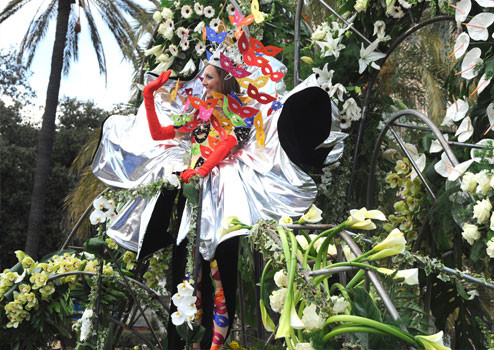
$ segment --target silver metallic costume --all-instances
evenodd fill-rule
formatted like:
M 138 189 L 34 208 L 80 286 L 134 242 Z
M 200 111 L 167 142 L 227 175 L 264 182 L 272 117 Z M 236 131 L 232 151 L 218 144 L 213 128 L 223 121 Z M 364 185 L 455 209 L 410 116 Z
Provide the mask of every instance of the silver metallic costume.
M 255 128 L 251 129 L 250 136 L 240 148 L 236 149 L 213 169 L 203 182 L 200 233 L 200 251 L 205 260 L 211 260 L 219 242 L 217 232 L 226 216 L 236 216 L 245 224 L 253 224 L 262 218 L 278 220 L 283 215 L 297 217 L 303 214 L 311 205 L 317 194 L 317 188 L 312 179 L 290 160 L 280 144 L 277 131 L 277 122 L 282 109 L 267 116 L 269 105 L 260 107 L 264 115 L 265 146 L 261 146 L 256 142 Z M 145 109 L 142 105 L 136 116 L 112 116 L 103 125 L 101 141 L 92 165 L 93 173 L 108 186 L 129 189 L 141 184 L 146 185 L 154 182 L 176 168 L 176 163 L 187 163 L 190 149 L 190 140 L 175 139 L 163 141 L 153 141 L 149 132 Z M 138 252 L 142 244 L 148 223 L 158 196 L 149 199 L 139 198 L 126 204 L 119 212 L 111 227 L 108 231 L 108 235 L 123 247 Z M 170 114 L 181 114 L 183 106 L 179 97 L 172 102 L 168 93 L 175 87 L 176 81 L 170 79 L 155 97 L 156 112 L 163 126 L 173 124 Z M 277 93 L 283 97 L 282 102 L 291 95 L 307 87 L 317 86 L 316 79 L 312 76 L 286 95 L 283 82 L 274 83 L 270 81 L 262 91 L 273 95 Z M 180 226 L 177 243 L 184 239 L 188 232 L 191 218 L 191 210 L 187 205 Z M 182 89 L 191 89 L 193 96 L 202 96 L 203 90 L 200 79 L 202 69 L 196 77 L 185 83 Z M 270 58 L 270 63 L 274 71 L 286 71 L 285 67 L 276 59 Z M 249 234 L 245 230 L 234 235 Z M 147 76 L 148 82 L 154 77 Z M 255 72 L 251 78 L 256 79 Z

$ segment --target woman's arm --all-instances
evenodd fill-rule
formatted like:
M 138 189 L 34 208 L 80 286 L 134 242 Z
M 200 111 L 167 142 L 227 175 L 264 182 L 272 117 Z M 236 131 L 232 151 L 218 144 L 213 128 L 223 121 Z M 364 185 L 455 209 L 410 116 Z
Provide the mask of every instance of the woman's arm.
M 154 92 L 160 88 L 169 78 L 171 72 L 170 70 L 163 73 L 155 80 L 146 85 L 143 91 L 144 103 L 146 111 L 147 118 L 150 131 L 153 140 L 164 140 L 171 139 L 175 137 L 175 129 L 173 125 L 162 127 L 157 116 L 155 108 L 154 99 Z
M 181 177 L 185 183 L 189 183 L 191 177 L 197 174 L 201 175 L 202 177 L 206 177 L 214 167 L 227 157 L 232 149 L 237 145 L 237 141 L 235 137 L 229 134 L 225 139 L 218 144 L 214 150 L 203 164 L 202 166 L 197 169 L 188 169 L 181 173 Z

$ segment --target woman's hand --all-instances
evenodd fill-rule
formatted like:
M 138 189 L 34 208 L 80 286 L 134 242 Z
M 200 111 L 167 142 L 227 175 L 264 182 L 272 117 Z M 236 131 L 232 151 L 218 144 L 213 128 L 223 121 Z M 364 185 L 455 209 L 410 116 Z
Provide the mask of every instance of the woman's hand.
M 161 73 L 159 77 L 146 85 L 143 90 L 143 96 L 145 99 L 150 97 L 153 98 L 153 93 L 157 90 L 168 81 L 169 78 L 172 70 L 168 70 L 168 71 Z

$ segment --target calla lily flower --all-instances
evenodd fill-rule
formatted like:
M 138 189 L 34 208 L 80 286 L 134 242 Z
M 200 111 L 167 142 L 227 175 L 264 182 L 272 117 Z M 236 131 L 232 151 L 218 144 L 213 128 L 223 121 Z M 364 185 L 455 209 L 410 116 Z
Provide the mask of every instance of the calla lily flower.
M 372 255 L 367 260 L 372 261 L 382 259 L 391 256 L 397 255 L 403 253 L 405 250 L 405 245 L 403 244 L 397 244 L 385 249 L 384 249 Z
M 394 278 L 402 278 L 405 280 L 402 282 L 408 285 L 416 285 L 419 283 L 418 280 L 418 269 L 416 268 L 411 268 L 413 269 L 398 270 L 395 275 Z M 387 275 L 391 275 L 395 273 L 395 270 L 384 268 L 378 268 L 377 270 L 381 273 Z
M 395 246 L 399 245 L 403 245 L 403 247 L 406 243 L 406 238 L 405 240 L 404 235 L 399 229 L 395 228 L 389 234 L 383 241 L 375 246 L 372 250 L 377 252 Z
M 484 12 L 477 15 L 473 17 L 471 21 L 467 23 L 463 23 L 467 26 L 468 34 L 472 40 L 481 41 L 486 41 L 488 38 L 488 28 L 494 21 L 494 13 L 490 13 Z
M 491 0 L 476 0 L 476 1 L 480 6 L 485 7 L 494 7 L 494 2 Z
M 429 153 L 437 153 L 443 150 L 443 148 L 439 142 L 438 140 L 433 140 L 431 143 L 430 150 L 429 148 Z M 443 134 L 443 138 L 444 137 L 447 142 L 449 138 L 449 135 L 447 134 Z
M 361 221 L 351 225 L 350 227 L 355 229 L 366 230 L 372 230 L 376 229 L 376 226 L 371 220 L 367 219 L 363 221 Z
M 457 75 L 460 74 L 465 79 L 469 80 L 473 78 L 478 75 L 478 71 L 475 68 L 483 63 L 483 61 L 480 57 L 482 53 L 481 48 L 476 47 L 467 52 L 462 62 L 461 68 L 461 72 L 456 73 Z
M 448 347 L 444 346 L 443 341 L 443 331 L 441 331 L 437 333 L 432 335 L 426 336 L 415 336 L 415 340 L 425 348 L 425 350 L 452 350 Z
M 304 323 L 302 321 L 298 315 L 295 308 L 294 304 L 292 303 L 291 311 L 290 316 L 290 326 L 295 329 L 304 329 L 305 327 Z
M 473 134 L 474 131 L 470 117 L 466 117 L 462 122 L 454 135 L 458 137 L 458 142 L 464 142 L 470 138 Z
M 464 32 L 457 37 L 455 44 L 453 53 L 455 57 L 455 58 L 459 59 L 460 57 L 464 55 L 469 46 L 470 42 L 470 36 L 466 33 Z
M 461 1 L 456 3 L 456 5 L 448 5 L 455 8 L 456 9 L 455 14 L 455 19 L 458 26 L 463 22 L 466 20 L 471 9 L 472 5 L 470 0 L 463 0 Z
M 321 221 L 322 219 L 322 210 L 321 210 L 314 205 L 312 205 L 308 211 L 304 214 L 302 216 L 298 221 L 298 223 L 302 224 L 306 222 L 309 223 L 316 223 Z
M 289 225 L 293 224 L 293 222 L 292 218 L 287 215 L 285 215 L 281 217 L 278 223 L 281 225 Z
M 270 332 L 274 332 L 276 328 L 276 327 L 273 321 L 270 317 L 267 311 L 266 307 L 264 303 L 264 300 L 261 299 L 260 302 L 260 307 L 262 319 L 263 324 L 266 330 Z
M 375 52 L 380 41 L 378 38 L 377 40 L 372 43 L 366 48 L 364 48 L 364 44 L 362 43 L 360 52 L 359 67 L 359 74 L 363 73 L 369 64 L 375 69 L 379 70 L 381 68 L 374 62 L 387 56 L 383 53 Z
M 448 181 L 454 181 L 458 179 L 468 168 L 474 161 L 474 159 L 469 160 L 461 163 L 454 167 L 444 151 L 441 156 L 441 160 L 434 165 L 434 168 L 438 174 L 448 179 Z
M 369 211 L 364 207 L 358 210 L 354 209 L 350 210 L 350 215 L 351 215 L 349 219 L 356 221 L 362 221 L 366 219 L 374 219 L 382 221 L 386 221 L 387 220 L 385 216 L 381 211 L 377 210 L 371 210 Z

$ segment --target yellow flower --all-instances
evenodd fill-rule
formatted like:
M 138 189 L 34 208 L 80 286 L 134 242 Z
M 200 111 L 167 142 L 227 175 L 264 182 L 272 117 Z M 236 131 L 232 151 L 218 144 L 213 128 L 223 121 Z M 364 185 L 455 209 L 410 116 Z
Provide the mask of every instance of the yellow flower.
M 314 205 L 312 205 L 309 209 L 298 221 L 299 224 L 308 223 L 316 223 L 322 220 L 322 210 L 321 210 Z
M 432 335 L 426 336 L 417 336 L 416 335 L 415 340 L 422 345 L 425 349 L 426 350 L 450 350 L 450 348 L 445 346 L 444 346 L 442 338 L 443 338 L 443 332 L 441 331 L 437 333 Z
M 308 56 L 303 56 L 299 59 L 301 60 L 305 63 L 310 65 L 314 64 L 314 62 L 312 58 Z
M 287 215 L 285 215 L 281 217 L 278 223 L 281 225 L 289 225 L 293 224 L 293 222 L 292 218 Z
M 381 211 L 377 210 L 372 210 L 368 211 L 365 207 L 358 210 L 354 209 L 350 210 L 350 215 L 347 220 L 351 228 L 359 229 L 364 230 L 372 230 L 376 228 L 376 225 L 369 219 L 374 219 L 382 221 L 386 221 L 386 217 Z
M 395 228 L 390 233 L 386 238 L 385 240 L 378 244 L 373 248 L 373 251 L 379 251 L 390 248 L 390 247 L 398 245 L 403 245 L 403 247 L 406 243 L 406 239 L 405 239 L 403 234 L 399 229 Z

